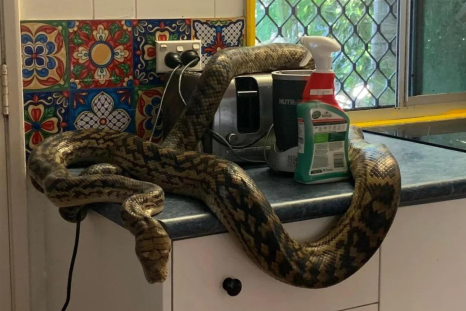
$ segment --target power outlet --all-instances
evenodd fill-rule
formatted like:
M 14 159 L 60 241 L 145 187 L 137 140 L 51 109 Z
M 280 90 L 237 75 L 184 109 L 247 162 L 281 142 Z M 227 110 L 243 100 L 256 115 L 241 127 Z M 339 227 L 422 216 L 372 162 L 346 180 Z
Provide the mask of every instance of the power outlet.
M 156 73 L 165 73 L 173 70 L 165 65 L 165 56 L 170 52 L 175 52 L 180 54 L 184 51 L 189 50 L 195 50 L 200 57 L 201 53 L 201 40 L 179 40 L 175 41 L 156 41 Z M 196 66 L 190 68 L 189 70 L 194 71 L 202 71 L 202 66 L 201 61 L 199 61 Z

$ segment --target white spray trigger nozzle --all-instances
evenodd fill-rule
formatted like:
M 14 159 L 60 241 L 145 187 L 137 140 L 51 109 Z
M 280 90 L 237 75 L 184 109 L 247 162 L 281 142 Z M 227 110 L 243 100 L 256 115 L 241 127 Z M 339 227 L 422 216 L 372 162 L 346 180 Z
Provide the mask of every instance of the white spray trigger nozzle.
M 312 53 L 308 50 L 306 53 L 306 54 L 303 60 L 301 61 L 299 66 L 302 67 L 304 67 L 311 61 L 312 57 Z
M 310 59 L 308 58 L 312 57 L 314 58 L 316 69 L 321 72 L 332 72 L 332 65 L 333 61 L 332 54 L 334 52 L 339 52 L 341 48 L 337 41 L 333 39 L 325 37 L 319 36 L 304 36 L 300 38 L 300 42 L 303 46 L 307 48 L 309 52 L 301 63 L 301 66 L 307 60 L 306 65 Z

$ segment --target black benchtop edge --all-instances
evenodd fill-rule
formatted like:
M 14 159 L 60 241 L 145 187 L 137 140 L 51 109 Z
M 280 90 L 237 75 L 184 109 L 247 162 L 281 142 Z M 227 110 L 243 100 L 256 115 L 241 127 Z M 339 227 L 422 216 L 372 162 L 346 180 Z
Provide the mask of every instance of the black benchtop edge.
M 340 195 L 330 196 L 299 201 L 282 203 L 273 205 L 275 211 L 283 223 L 287 223 L 341 215 L 345 212 L 350 203 L 352 194 L 342 194 Z M 424 183 L 407 186 L 402 188 L 400 207 L 403 207 L 466 198 L 466 179 L 461 179 L 432 183 Z M 169 221 L 163 221 L 168 230 L 172 240 L 179 240 L 216 234 L 227 232 L 213 214 L 200 214 L 202 215 L 189 216 L 170 219 Z
M 338 195 L 326 196 L 319 198 L 274 204 L 273 207 L 282 222 L 287 223 L 340 215 L 344 213 L 350 204 L 352 193 Z M 466 178 L 437 182 L 416 184 L 402 187 L 402 191 L 400 203 L 400 207 L 403 207 L 466 198 Z M 212 213 L 204 213 L 202 214 L 178 217 L 161 221 L 166 228 L 172 240 L 179 240 L 216 234 L 225 233 L 226 229 L 223 226 Z M 122 225 L 121 220 L 118 213 L 110 215 L 106 212 L 99 209 L 97 204 L 94 204 L 91 209 L 118 224 Z M 116 204 L 111 204 L 117 211 L 120 207 Z

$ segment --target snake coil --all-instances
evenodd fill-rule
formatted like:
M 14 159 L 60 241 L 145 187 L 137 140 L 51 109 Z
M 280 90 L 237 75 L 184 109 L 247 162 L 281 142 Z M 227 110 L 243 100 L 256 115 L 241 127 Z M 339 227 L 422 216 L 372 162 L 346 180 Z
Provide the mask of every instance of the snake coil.
M 48 138 L 32 152 L 29 158 L 28 167 L 33 184 L 57 206 L 63 218 L 74 222 L 80 205 L 101 202 L 121 203 L 121 215 L 124 225 L 135 237 L 137 254 L 148 282 L 163 282 L 167 276 L 167 264 L 172 242 L 161 224 L 152 217 L 163 209 L 164 191 L 193 197 L 203 201 L 241 245 L 248 256 L 269 275 L 285 283 L 300 287 L 319 288 L 330 286 L 345 280 L 363 266 L 379 248 L 394 219 L 400 198 L 401 180 L 397 162 L 385 146 L 365 143 L 360 129 L 352 127 L 350 131 L 350 168 L 355 182 L 354 195 L 347 211 L 326 235 L 314 242 L 299 244 L 289 236 L 266 198 L 253 181 L 238 165 L 214 156 L 193 151 L 212 120 L 225 91 L 233 77 L 244 74 L 297 68 L 306 51 L 300 46 L 288 44 L 272 44 L 263 46 L 229 49 L 217 53 L 208 64 L 186 108 L 165 141 L 160 146 L 130 134 L 109 130 L 90 129 L 63 133 Z M 66 168 L 71 164 L 83 161 L 97 163 L 77 176 L 72 176 Z

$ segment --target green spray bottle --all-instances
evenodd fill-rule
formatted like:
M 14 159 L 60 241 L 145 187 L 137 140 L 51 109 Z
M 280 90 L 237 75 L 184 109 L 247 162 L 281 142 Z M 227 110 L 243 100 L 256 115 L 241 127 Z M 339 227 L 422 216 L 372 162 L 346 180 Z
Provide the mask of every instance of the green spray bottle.
M 298 129 L 298 155 L 295 173 L 295 181 L 306 184 L 332 182 L 346 179 L 351 176 L 349 171 L 348 158 L 349 143 L 348 142 L 349 118 L 337 103 L 334 94 L 334 86 L 335 74 L 331 67 L 333 61 L 331 53 L 340 51 L 340 45 L 334 40 L 329 38 L 316 36 L 303 36 L 299 42 L 309 50 L 308 56 L 302 62 L 307 63 L 310 57 L 314 58 L 316 69 L 309 78 L 303 93 L 303 101 L 297 105 Z

